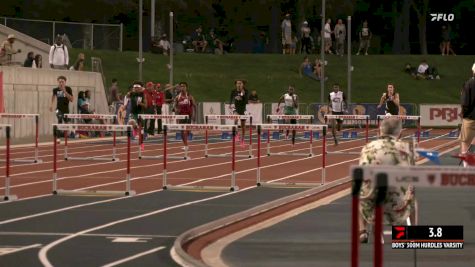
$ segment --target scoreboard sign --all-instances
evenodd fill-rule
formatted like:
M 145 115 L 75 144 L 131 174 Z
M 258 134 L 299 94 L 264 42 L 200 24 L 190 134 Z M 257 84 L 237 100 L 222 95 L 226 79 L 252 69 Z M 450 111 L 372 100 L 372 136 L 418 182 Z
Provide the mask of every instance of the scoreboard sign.
M 464 249 L 463 226 L 456 226 L 452 225 L 448 226 L 440 226 L 418 225 L 416 226 L 392 226 L 392 249 Z

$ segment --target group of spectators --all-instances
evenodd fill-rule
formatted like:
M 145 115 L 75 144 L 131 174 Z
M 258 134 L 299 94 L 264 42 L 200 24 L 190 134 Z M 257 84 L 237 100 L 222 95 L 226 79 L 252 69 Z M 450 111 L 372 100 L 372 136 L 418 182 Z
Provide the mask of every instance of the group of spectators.
M 287 13 L 284 18 L 281 24 L 282 38 L 282 54 L 295 54 L 297 50 L 301 53 L 311 54 L 315 50 L 316 44 L 320 38 L 320 34 L 316 34 L 316 41 L 312 33 L 312 31 L 307 21 L 304 21 L 301 26 L 298 33 L 299 39 L 296 34 L 293 33 L 292 28 L 291 15 Z M 346 27 L 342 19 L 338 19 L 332 30 L 331 19 L 327 19 L 323 30 L 324 42 L 324 52 L 327 54 L 335 54 L 341 56 L 345 55 L 345 42 L 347 34 Z M 360 43 L 357 55 L 361 53 L 368 55 L 368 51 L 372 34 L 368 26 L 368 22 L 364 20 L 362 27 L 359 29 L 358 34 Z M 300 44 L 300 49 L 297 49 L 298 43 Z
M 411 63 L 406 63 L 404 71 L 409 74 L 414 78 L 420 80 L 427 80 L 440 79 L 440 76 L 435 66 L 430 66 L 424 58 L 417 68 L 417 69 L 410 64 Z
M 73 65 L 69 66 L 69 55 L 68 48 L 63 43 L 63 37 L 59 35 L 56 38 L 56 42 L 51 46 L 48 59 L 49 65 L 52 69 L 67 69 L 72 70 L 83 71 L 85 62 L 85 53 L 79 53 L 77 59 Z M 9 34 L 6 40 L 1 44 L 0 51 L 0 65 L 10 65 L 14 63 L 12 60 L 13 55 L 21 53 L 21 49 L 15 49 L 14 45 L 16 38 L 14 34 Z M 35 68 L 43 68 L 42 60 L 42 56 L 31 51 L 27 53 L 26 58 L 23 63 L 22 67 Z

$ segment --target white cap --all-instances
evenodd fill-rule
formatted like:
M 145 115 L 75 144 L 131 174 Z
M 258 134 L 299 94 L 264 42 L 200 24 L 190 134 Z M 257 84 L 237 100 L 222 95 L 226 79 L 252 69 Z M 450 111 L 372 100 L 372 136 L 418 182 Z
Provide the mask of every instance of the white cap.
M 472 72 L 475 73 L 475 62 L 472 67 Z
M 308 22 L 306 21 L 304 21 L 303 24 L 308 24 Z

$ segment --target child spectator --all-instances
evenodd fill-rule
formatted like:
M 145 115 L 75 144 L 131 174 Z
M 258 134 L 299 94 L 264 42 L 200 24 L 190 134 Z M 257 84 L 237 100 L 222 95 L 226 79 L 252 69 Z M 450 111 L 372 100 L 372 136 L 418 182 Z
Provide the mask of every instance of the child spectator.
M 84 70 L 85 54 L 83 53 L 79 53 L 76 61 L 73 66 L 71 66 L 70 70 L 82 71 Z
M 259 97 L 258 96 L 256 90 L 254 90 L 250 93 L 252 94 L 248 97 L 248 102 L 251 103 L 255 104 L 256 103 L 260 103 Z
M 24 62 L 23 67 L 33 68 L 33 64 L 35 64 L 34 59 L 34 53 L 32 52 L 28 52 L 27 57 Z
M 39 54 L 37 54 L 34 59 L 35 63 L 33 66 L 33 68 L 42 68 L 42 56 Z

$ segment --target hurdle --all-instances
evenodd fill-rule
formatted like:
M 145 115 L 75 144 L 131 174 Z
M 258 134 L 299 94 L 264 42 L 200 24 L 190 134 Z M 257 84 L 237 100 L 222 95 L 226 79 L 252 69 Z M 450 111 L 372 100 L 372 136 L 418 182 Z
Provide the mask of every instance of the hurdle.
M 5 160 L 2 162 L 5 162 L 6 166 L 5 167 L 5 189 L 4 187 L 5 192 L 4 196 L 1 197 L 5 201 L 12 201 L 17 199 L 17 195 L 11 195 L 10 192 L 10 161 L 11 163 L 10 154 L 10 149 L 11 127 L 13 127 L 9 124 L 0 124 L 0 131 L 1 131 L 5 130 L 6 144 L 5 156 Z
M 39 139 L 39 114 L 25 114 L 5 113 L 0 113 L 0 118 L 15 119 L 23 119 L 34 118 L 35 122 L 35 141 L 34 158 L 32 159 L 10 159 L 10 162 L 29 163 L 40 163 L 44 162 L 39 158 L 39 149 L 38 145 Z M 5 159 L 0 159 L 0 162 L 5 162 Z
M 299 124 L 261 124 L 257 126 L 258 137 L 257 146 L 257 175 L 257 183 L 256 181 L 257 186 L 274 187 L 314 187 L 325 184 L 326 166 L 326 139 L 327 125 L 319 125 L 313 124 L 309 125 Z M 270 183 L 261 180 L 261 164 L 260 160 L 261 156 L 261 133 L 264 129 L 268 131 L 273 130 L 295 130 L 304 131 L 306 130 L 311 132 L 310 138 L 310 142 L 309 153 L 277 153 L 272 155 L 300 156 L 313 157 L 313 148 L 312 144 L 313 136 L 312 132 L 321 130 L 323 133 L 323 142 L 322 146 L 323 150 L 322 155 L 322 176 L 320 184 L 316 183 L 288 183 L 290 182 L 278 183 L 274 182 Z M 267 155 L 271 156 L 270 149 L 269 135 L 267 141 Z
M 370 119 L 369 115 L 334 115 L 328 114 L 330 115 L 324 115 L 324 120 L 327 125 L 329 120 L 334 120 L 338 119 L 347 120 L 360 120 L 360 121 L 364 120 L 365 122 L 365 142 L 368 143 L 369 141 L 369 119 Z M 328 151 L 327 154 L 338 154 L 355 155 L 359 155 L 360 153 L 361 152 L 347 151 Z
M 475 189 L 475 177 L 473 168 L 463 168 L 452 166 L 392 166 L 372 165 L 360 166 L 354 165 L 350 167 L 350 174 L 353 180 L 352 193 L 352 201 L 351 254 L 351 267 L 359 267 L 359 227 L 358 223 L 359 209 L 359 197 L 361 188 L 363 183 L 373 185 L 377 191 L 376 197 L 374 200 L 376 205 L 375 210 L 374 235 L 374 267 L 383 267 L 383 241 L 381 237 L 383 233 L 383 218 L 384 200 L 389 187 L 407 186 L 411 184 L 416 188 L 468 188 Z
M 116 156 L 116 131 L 123 131 L 121 127 L 122 125 L 95 124 L 94 124 L 52 124 L 58 126 L 57 129 L 61 131 L 65 127 L 64 134 L 64 160 L 83 160 L 104 161 L 117 161 L 121 160 Z M 111 157 L 72 157 L 68 155 L 68 131 L 72 132 L 79 131 L 90 131 L 109 132 L 113 132 L 113 136 L 112 155 Z M 63 125 L 69 125 L 72 127 L 61 126 Z
M 306 120 L 306 124 L 313 124 L 314 120 L 314 116 L 312 115 L 268 115 L 266 116 L 267 120 L 267 123 L 271 124 L 275 121 L 280 122 L 278 121 L 284 120 L 284 121 L 284 123 L 288 123 L 289 122 L 285 122 L 285 120 L 290 120 L 294 119 L 298 121 L 297 122 L 301 120 Z M 265 137 L 269 137 L 270 135 L 270 130 L 267 131 L 267 136 Z M 279 134 L 280 136 L 280 131 Z
M 139 136 L 138 149 L 138 159 L 162 159 L 164 155 L 160 155 L 152 156 L 142 155 L 142 147 L 143 142 L 142 125 L 141 121 L 147 119 L 152 119 L 173 120 L 180 120 L 187 119 L 190 117 L 187 115 L 166 115 L 146 114 L 139 114 L 138 116 L 139 120 L 138 127 Z M 187 153 L 187 151 L 185 151 L 185 156 L 169 156 L 169 158 L 180 159 L 186 159 L 188 158 Z M 162 123 L 162 127 L 163 129 L 163 125 Z
M 131 144 L 132 126 L 128 125 L 115 125 L 93 124 L 53 124 L 53 180 L 52 178 L 53 188 L 52 193 L 55 195 L 91 195 L 114 196 L 128 196 L 135 195 L 135 191 L 132 191 L 130 182 L 131 178 L 130 169 L 131 162 L 130 158 L 131 150 Z M 57 155 L 58 146 L 56 140 L 56 134 L 57 130 L 67 132 L 67 131 L 74 132 L 78 130 L 81 131 L 98 131 L 127 132 L 127 169 L 125 181 L 126 185 L 125 191 L 82 190 L 81 191 L 75 190 L 68 190 L 58 189 L 57 182 L 58 178 L 57 171 L 58 160 Z M 84 159 L 99 159 L 96 157 L 85 157 Z M 67 139 L 65 139 L 65 147 L 67 143 Z M 64 159 L 67 159 L 66 155 Z M 118 161 L 117 159 L 112 161 Z
M 249 128 L 249 138 L 248 153 L 247 155 L 243 154 L 235 154 L 235 157 L 242 158 L 251 158 L 253 157 L 252 150 L 252 133 L 253 125 L 252 116 L 248 115 L 221 115 L 207 114 L 209 115 L 205 115 L 205 124 L 209 124 L 209 120 L 220 120 L 224 119 L 233 120 L 249 120 L 250 123 Z M 210 154 L 208 151 L 208 140 L 209 138 L 207 129 L 205 129 L 205 157 L 228 157 L 232 155 L 230 153 L 218 154 Z M 211 124 L 209 125 L 213 125 L 215 124 Z
M 163 160 L 163 182 L 162 182 L 164 190 L 201 190 L 224 191 L 236 191 L 240 189 L 236 185 L 235 158 L 236 160 L 235 154 L 236 156 L 235 140 L 237 129 L 236 125 L 224 125 L 190 124 L 163 124 L 163 139 L 164 137 L 163 148 L 164 153 Z M 167 169 L 167 134 L 169 130 L 179 131 L 190 130 L 203 130 L 232 131 L 232 138 L 230 142 L 232 142 L 231 165 L 231 183 L 230 187 L 222 186 L 200 186 L 178 185 L 172 185 L 168 184 Z
M 421 118 L 420 116 L 404 115 L 377 115 L 377 123 L 378 129 L 380 125 L 380 121 L 386 118 L 397 118 L 401 120 L 408 120 L 417 121 L 417 143 L 420 143 L 421 131 L 421 124 L 420 122 Z

